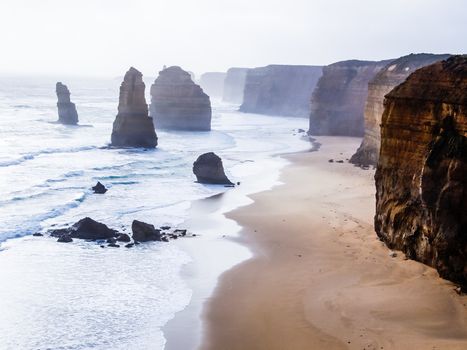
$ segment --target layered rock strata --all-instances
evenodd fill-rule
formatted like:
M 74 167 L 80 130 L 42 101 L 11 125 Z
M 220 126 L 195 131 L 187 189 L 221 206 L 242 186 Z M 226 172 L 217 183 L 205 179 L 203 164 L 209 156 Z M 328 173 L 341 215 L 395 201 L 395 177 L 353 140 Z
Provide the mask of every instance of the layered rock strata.
M 311 106 L 309 134 L 314 135 L 347 136 L 363 136 L 364 130 L 364 108 L 368 92 L 368 82 L 390 61 L 378 61 L 380 62 L 351 60 L 334 63 L 323 68 L 323 75 L 319 80 L 311 98 Z
M 202 90 L 200 86 L 194 83 L 191 78 L 189 73 L 176 66 L 172 66 L 161 71 L 151 88 L 151 115 L 157 128 L 173 130 L 208 131 L 211 129 L 211 105 L 209 96 Z
M 224 82 L 223 97 L 223 101 L 236 104 L 241 104 L 243 101 L 244 90 L 246 77 L 249 68 L 235 68 L 237 67 L 228 69 Z
M 58 115 L 59 117 L 57 121 L 63 124 L 72 125 L 76 125 L 78 122 L 78 116 L 75 104 L 71 102 L 70 97 L 70 93 L 68 87 L 60 82 L 56 82 L 56 91 L 58 102 L 57 100 Z
M 148 108 L 145 98 L 145 85 L 142 79 L 142 74 L 132 66 L 125 75 L 120 88 L 120 93 L 118 110 L 118 114 L 113 124 L 113 129 L 111 137 L 111 145 L 117 147 L 138 147 L 153 148 L 157 146 L 157 137 L 152 119 L 148 115 Z
M 308 117 L 310 109 L 310 98 L 317 83 L 322 74 L 322 66 L 317 66 L 268 65 L 270 66 L 251 69 L 247 72 L 245 84 L 243 101 L 239 111 L 246 112 L 273 115 L 277 115 L 301 117 Z
M 406 81 L 386 95 L 385 108 L 382 118 L 381 131 L 381 149 L 375 177 L 376 181 L 376 204 L 375 227 L 377 234 L 390 248 L 402 250 L 407 256 L 436 268 L 441 276 L 461 284 L 465 288 L 467 284 L 467 56 L 456 56 L 420 69 L 408 77 Z
M 386 65 L 368 84 L 368 97 L 365 105 L 364 116 L 364 137 L 361 145 L 355 154 L 351 157 L 350 162 L 360 166 L 365 166 L 376 165 L 378 159 L 380 144 L 380 129 L 381 119 L 384 109 L 383 101 L 385 95 L 402 82 L 412 73 L 416 70 L 423 67 L 448 58 L 450 55 L 418 54 L 412 54 L 400 58 Z
M 203 90 L 212 98 L 222 98 L 223 94 L 224 86 L 224 82 L 227 74 L 223 72 L 207 72 L 202 74 L 200 78 L 200 85 Z

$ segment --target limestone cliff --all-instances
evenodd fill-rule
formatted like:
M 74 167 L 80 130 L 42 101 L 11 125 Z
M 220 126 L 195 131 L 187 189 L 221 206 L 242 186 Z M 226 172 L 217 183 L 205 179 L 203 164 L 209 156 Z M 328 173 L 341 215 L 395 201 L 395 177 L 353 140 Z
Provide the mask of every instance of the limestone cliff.
M 382 117 L 381 132 L 381 149 L 375 177 L 376 181 L 376 204 L 375 227 L 377 234 L 389 247 L 402 250 L 410 258 L 415 259 L 436 268 L 441 276 L 467 286 L 467 56 L 455 56 L 448 59 L 417 70 L 386 96 L 385 107 Z
M 246 76 L 248 68 L 230 68 L 227 72 L 224 82 L 223 97 L 223 101 L 226 102 L 238 104 L 241 104 L 243 100 L 243 96 Z
M 268 65 L 270 66 L 251 69 L 248 72 L 246 77 L 243 102 L 239 111 L 272 115 L 279 115 L 301 117 L 308 117 L 310 108 L 310 98 L 317 83 L 322 74 L 322 66 L 317 66 Z
M 203 90 L 212 98 L 222 98 L 223 94 L 224 86 L 224 82 L 226 77 L 226 73 L 220 72 L 206 72 L 201 75 L 200 80 L 200 85 Z
M 140 147 L 153 148 L 157 146 L 157 138 L 152 120 L 148 115 L 148 108 L 145 98 L 145 85 L 142 79 L 142 74 L 132 66 L 126 74 L 120 88 L 120 92 L 118 110 L 118 114 L 113 124 L 113 129 L 111 137 L 111 145 L 117 147 Z
M 361 145 L 355 154 L 351 157 L 350 162 L 360 166 L 376 165 L 378 159 L 380 142 L 380 131 L 381 117 L 384 110 L 384 96 L 401 83 L 412 73 L 416 70 L 423 67 L 448 58 L 450 55 L 418 54 L 411 54 L 400 58 L 391 62 L 384 68 L 369 82 L 368 89 L 368 97 L 365 105 L 364 118 L 364 126 L 365 130 L 364 138 Z
M 172 66 L 161 71 L 151 88 L 151 115 L 157 128 L 177 130 L 208 131 L 211 129 L 211 105 L 209 96 L 203 92 L 199 85 L 195 84 L 192 80 L 189 73 L 176 66 Z
M 363 114 L 368 92 L 368 82 L 390 61 L 378 61 L 380 62 L 351 60 L 334 63 L 328 66 L 324 67 L 322 76 L 319 81 L 312 95 L 310 119 L 309 134 L 313 135 L 358 136 L 363 136 L 364 130 L 364 118 Z
M 78 116 L 75 104 L 71 102 L 70 97 L 70 93 L 67 86 L 60 82 L 56 82 L 56 92 L 58 101 L 57 102 L 58 113 L 59 117 L 58 122 L 63 123 L 61 124 L 76 125 L 78 122 Z

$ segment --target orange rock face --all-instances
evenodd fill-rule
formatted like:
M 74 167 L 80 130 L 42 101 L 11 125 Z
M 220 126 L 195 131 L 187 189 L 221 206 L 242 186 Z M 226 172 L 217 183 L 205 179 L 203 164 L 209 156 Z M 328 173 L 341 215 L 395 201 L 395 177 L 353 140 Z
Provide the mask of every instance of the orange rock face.
M 386 97 L 381 127 L 381 149 L 375 177 L 377 190 L 376 199 L 375 229 L 379 237 L 391 248 L 402 250 L 408 257 L 435 267 L 443 278 L 449 279 L 467 287 L 467 56 L 456 56 L 417 70 L 403 83 L 390 92 Z
M 364 114 L 364 124 L 365 134 L 361 145 L 355 154 L 351 157 L 350 162 L 357 165 L 363 166 L 376 165 L 378 158 L 380 146 L 380 129 L 381 119 L 384 109 L 384 96 L 401 83 L 411 74 L 418 69 L 423 67 L 448 58 L 450 55 L 418 54 L 411 54 L 400 58 L 390 63 L 377 74 L 368 84 L 368 96 L 366 102 Z

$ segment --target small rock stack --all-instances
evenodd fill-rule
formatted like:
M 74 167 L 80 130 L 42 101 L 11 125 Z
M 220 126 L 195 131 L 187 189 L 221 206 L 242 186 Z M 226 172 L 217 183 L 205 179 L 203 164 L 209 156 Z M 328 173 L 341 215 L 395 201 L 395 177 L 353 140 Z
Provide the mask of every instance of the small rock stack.
M 76 125 L 78 122 L 78 116 L 75 104 L 71 102 L 70 97 L 70 93 L 68 87 L 60 82 L 56 82 L 56 92 L 58 100 L 57 104 L 58 112 L 59 117 L 58 122 L 68 125 Z

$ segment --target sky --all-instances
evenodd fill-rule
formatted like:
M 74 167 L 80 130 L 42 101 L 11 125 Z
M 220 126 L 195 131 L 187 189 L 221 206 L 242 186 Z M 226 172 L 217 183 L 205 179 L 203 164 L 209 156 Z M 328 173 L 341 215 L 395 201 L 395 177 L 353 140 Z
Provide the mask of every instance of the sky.
M 324 65 L 347 59 L 379 60 L 399 57 L 411 53 L 425 52 L 442 53 L 467 53 L 467 0 L 0 0 L 0 74 L 90 76 L 120 77 L 132 65 L 148 76 L 155 76 L 162 66 L 178 65 L 197 74 L 209 71 L 225 71 L 230 67 L 253 67 L 276 64 Z

